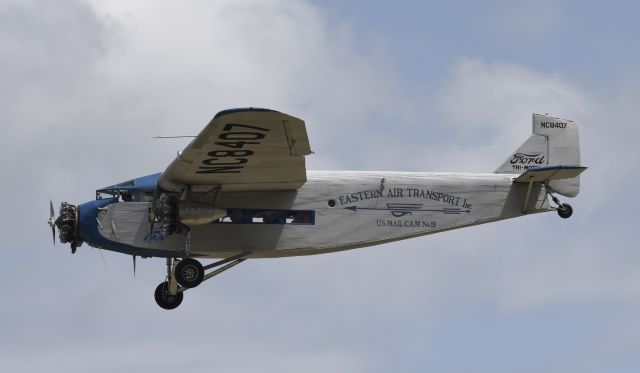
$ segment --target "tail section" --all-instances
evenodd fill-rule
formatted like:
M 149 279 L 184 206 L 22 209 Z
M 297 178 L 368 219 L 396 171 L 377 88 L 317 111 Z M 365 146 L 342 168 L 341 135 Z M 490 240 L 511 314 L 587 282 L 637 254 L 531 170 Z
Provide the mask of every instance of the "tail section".
M 529 139 L 512 154 L 495 172 L 500 173 L 520 174 L 531 168 L 554 165 L 569 166 L 580 166 L 580 153 L 578 129 L 575 122 L 564 119 L 552 117 L 547 115 L 533 114 L 533 133 Z M 580 181 L 579 176 L 568 179 L 551 181 L 549 185 L 554 191 L 565 196 L 574 197 L 579 193 Z

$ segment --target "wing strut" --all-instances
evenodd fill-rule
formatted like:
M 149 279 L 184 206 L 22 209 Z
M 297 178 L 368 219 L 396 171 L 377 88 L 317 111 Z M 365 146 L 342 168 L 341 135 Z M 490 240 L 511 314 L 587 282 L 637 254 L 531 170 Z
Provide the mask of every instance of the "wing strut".
M 524 201 L 522 211 L 523 214 L 526 214 L 529 200 L 532 188 L 534 181 L 535 176 L 533 175 L 532 174 L 529 178 L 528 186 L 526 195 Z

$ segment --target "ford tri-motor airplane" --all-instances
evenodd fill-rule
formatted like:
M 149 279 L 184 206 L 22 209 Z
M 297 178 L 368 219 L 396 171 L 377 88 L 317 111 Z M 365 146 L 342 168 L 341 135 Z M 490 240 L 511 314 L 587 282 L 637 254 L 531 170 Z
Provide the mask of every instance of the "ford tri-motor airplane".
M 57 219 L 51 202 L 49 223 L 54 235 L 57 226 L 61 243 L 70 243 L 72 253 L 85 242 L 94 247 L 132 255 L 134 263 L 137 256 L 167 258 L 167 277 L 155 290 L 155 300 L 161 308 L 174 309 L 180 305 L 185 291 L 249 258 L 269 258 L 327 253 L 375 245 L 542 212 L 555 210 L 563 219 L 572 216 L 571 206 L 558 200 L 556 194 L 574 198 L 579 192 L 579 174 L 587 168 L 580 165 L 578 129 L 574 122 L 545 115 L 533 114 L 533 134 L 492 173 L 464 173 L 305 171 L 305 157 L 311 153 L 304 121 L 273 110 L 249 108 L 222 111 L 203 129 L 162 173 L 142 177 L 97 190 L 95 200 L 76 206 L 63 201 Z M 203 266 L 197 259 L 218 258 L 222 260 Z

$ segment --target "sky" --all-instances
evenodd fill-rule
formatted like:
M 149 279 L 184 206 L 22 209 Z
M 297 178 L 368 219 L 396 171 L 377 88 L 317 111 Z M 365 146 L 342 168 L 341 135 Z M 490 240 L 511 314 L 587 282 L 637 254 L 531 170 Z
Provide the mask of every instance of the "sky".
M 171 372 L 181 370 L 312 372 L 637 372 L 640 365 L 640 258 L 635 231 L 639 158 L 637 112 L 640 95 L 639 5 L 630 1 L 472 1 L 423 2 L 239 0 L 197 1 L 0 0 L 0 143 L 3 213 L 0 217 L 4 283 L 0 290 L 0 359 L 3 371 L 22 372 Z M 83 246 L 72 257 L 67 246 L 52 244 L 47 222 L 49 201 L 79 203 L 93 199 L 98 188 L 163 170 L 186 144 L 185 140 L 152 140 L 155 135 L 194 135 L 221 109 L 250 106 L 271 108 L 305 119 L 314 155 L 307 157 L 307 169 L 491 172 L 530 135 L 533 112 L 575 120 L 580 126 L 584 175 L 571 220 L 542 214 L 378 246 L 319 256 L 247 261 L 187 294 L 178 311 L 164 312 L 153 301 L 153 291 L 165 274 L 164 259 L 141 259 L 134 278 L 130 257 Z

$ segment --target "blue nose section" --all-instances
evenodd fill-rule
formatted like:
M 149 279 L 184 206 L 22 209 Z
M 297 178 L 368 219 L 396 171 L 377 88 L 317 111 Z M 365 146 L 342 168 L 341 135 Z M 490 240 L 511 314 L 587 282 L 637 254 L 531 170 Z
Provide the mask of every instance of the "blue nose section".
M 79 215 L 78 230 L 78 234 L 81 241 L 86 242 L 90 245 L 96 247 L 100 247 L 104 242 L 104 237 L 100 234 L 98 226 L 98 209 L 109 205 L 118 201 L 118 197 L 115 198 L 99 199 L 82 204 L 78 206 Z
M 145 247 L 135 247 L 105 238 L 100 232 L 100 228 L 98 222 L 99 209 L 104 208 L 111 204 L 118 203 L 118 197 L 113 198 L 99 199 L 82 204 L 78 206 L 79 215 L 78 230 L 78 236 L 80 241 L 85 242 L 91 246 L 99 248 L 131 255 L 135 255 L 143 257 L 161 257 L 172 258 L 176 257 L 176 252 L 172 250 L 164 250 Z

